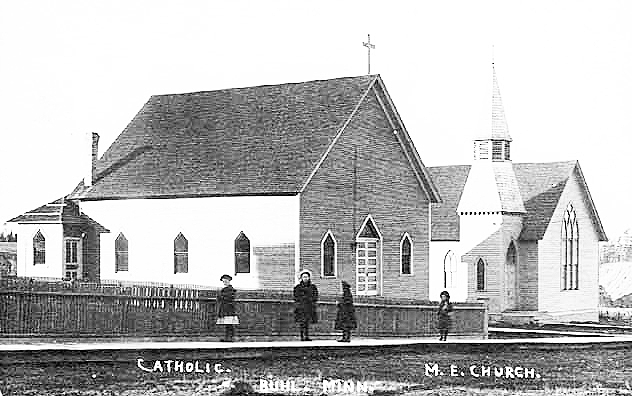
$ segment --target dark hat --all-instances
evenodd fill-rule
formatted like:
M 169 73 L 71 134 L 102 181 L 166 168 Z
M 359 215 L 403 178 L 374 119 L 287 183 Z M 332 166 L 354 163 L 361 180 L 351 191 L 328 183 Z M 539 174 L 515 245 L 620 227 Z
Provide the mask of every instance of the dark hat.
M 450 299 L 450 295 L 449 292 L 444 290 L 444 291 L 441 292 L 440 295 L 441 296 L 445 295 L 448 299 Z
M 233 278 L 229 275 L 227 274 L 225 274 L 221 276 L 220 281 L 223 281 L 225 278 L 229 280 L 230 282 L 232 279 Z
M 344 288 L 350 288 L 350 284 L 347 282 L 343 280 L 344 281 L 341 281 L 343 289 Z

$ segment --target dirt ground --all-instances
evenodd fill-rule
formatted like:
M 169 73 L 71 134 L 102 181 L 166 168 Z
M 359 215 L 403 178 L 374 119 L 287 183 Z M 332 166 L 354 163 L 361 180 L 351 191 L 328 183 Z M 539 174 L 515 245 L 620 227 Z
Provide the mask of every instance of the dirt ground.
M 27 364 L 0 366 L 0 389 L 3 395 L 36 395 L 41 396 L 64 395 L 120 395 L 125 396 L 166 395 L 187 395 L 204 396 L 230 393 L 230 387 L 243 382 L 246 389 L 260 389 L 261 379 L 270 384 L 269 390 L 276 394 L 322 394 L 427 395 L 576 395 L 581 396 L 604 395 L 632 395 L 632 354 L 630 350 L 604 350 L 596 349 L 558 351 L 522 350 L 480 355 L 452 352 L 360 354 L 351 358 L 330 356 L 316 359 L 312 357 L 229 360 L 216 362 L 199 362 L 199 367 L 210 369 L 202 373 L 187 373 L 174 369 L 168 372 L 165 360 L 158 363 L 163 371 L 158 370 L 155 361 L 143 361 L 140 368 L 137 360 L 126 362 L 99 362 Z M 369 386 L 370 391 L 336 387 L 332 381 L 337 380 L 351 384 L 362 383 Z M 529 373 L 531 378 L 518 378 L 515 373 Z M 490 367 L 490 376 L 483 375 L 483 367 Z M 501 377 L 494 376 L 494 369 L 504 371 Z M 283 381 L 281 387 L 274 388 L 275 381 Z M 531 371 L 516 371 L 516 367 L 532 369 Z M 219 372 L 215 371 L 215 364 L 221 364 Z M 514 369 L 508 376 L 505 367 Z M 329 384 L 329 388 L 323 388 L 323 380 Z M 292 380 L 296 388 L 288 389 Z

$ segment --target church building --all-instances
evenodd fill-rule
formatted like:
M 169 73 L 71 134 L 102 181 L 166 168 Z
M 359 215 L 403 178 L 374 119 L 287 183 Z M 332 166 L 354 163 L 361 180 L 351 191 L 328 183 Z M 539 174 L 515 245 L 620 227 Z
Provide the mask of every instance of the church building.
M 513 163 L 511 157 L 512 139 L 509 134 L 495 71 L 493 67 L 491 131 L 474 140 L 473 161 L 467 165 L 441 166 L 428 168 L 442 198 L 442 203 L 432 203 L 430 263 L 430 296 L 438 296 L 442 290 L 448 290 L 456 301 L 484 302 L 489 305 L 490 319 L 523 322 L 537 320 L 598 321 L 599 286 L 598 281 L 599 243 L 607 239 L 578 161 L 543 163 Z
M 309 269 L 321 293 L 339 294 L 341 279 L 350 283 L 356 295 L 427 299 L 429 287 L 430 205 L 440 203 L 440 196 L 411 139 L 379 74 L 319 81 L 191 93 L 152 96 L 108 149 L 99 158 L 97 133 L 85 144 L 90 173 L 71 194 L 10 220 L 19 224 L 18 275 L 22 276 L 220 286 L 219 276 L 232 273 L 234 287 L 245 289 L 292 289 L 300 270 Z

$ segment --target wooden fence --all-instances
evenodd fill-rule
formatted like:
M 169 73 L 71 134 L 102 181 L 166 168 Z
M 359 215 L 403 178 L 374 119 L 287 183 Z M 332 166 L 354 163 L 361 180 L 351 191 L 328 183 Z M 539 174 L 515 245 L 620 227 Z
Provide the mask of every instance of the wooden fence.
M 0 336 L 133 336 L 137 337 L 156 336 L 216 336 L 222 331 L 215 324 L 217 290 L 151 286 L 75 284 L 45 282 L 4 281 L 0 289 Z M 358 329 L 355 334 L 371 337 L 402 336 L 427 336 L 436 334 L 437 305 L 426 301 L 399 300 L 376 297 L 357 297 L 355 301 Z M 292 295 L 288 292 L 254 290 L 238 291 L 236 308 L 241 322 L 237 329 L 238 335 L 271 337 L 295 335 L 297 328 L 294 322 L 294 307 Z M 487 312 L 482 304 L 456 304 L 452 334 L 481 338 L 487 335 Z M 333 329 L 336 313 L 336 296 L 323 295 L 318 305 L 319 323 L 313 326 L 312 335 L 331 336 L 337 333 Z

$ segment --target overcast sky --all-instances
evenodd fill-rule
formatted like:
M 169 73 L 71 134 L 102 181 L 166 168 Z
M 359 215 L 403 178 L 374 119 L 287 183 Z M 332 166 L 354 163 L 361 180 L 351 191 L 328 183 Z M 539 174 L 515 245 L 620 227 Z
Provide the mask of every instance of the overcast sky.
M 369 32 L 376 49 L 371 53 L 372 73 L 380 73 L 426 166 L 471 163 L 472 138 L 488 130 L 490 124 L 492 44 L 499 83 L 511 136 L 513 162 L 539 162 L 579 160 L 608 236 L 613 238 L 632 226 L 632 22 L 632 2 L 620 1 L 380 1 L 287 1 L 16 1 L 0 1 L 0 223 L 70 192 L 83 176 L 81 157 L 90 153 L 79 152 L 81 133 L 99 132 L 101 155 L 152 94 L 178 93 L 359 75 L 367 73 L 367 55 L 362 43 Z

